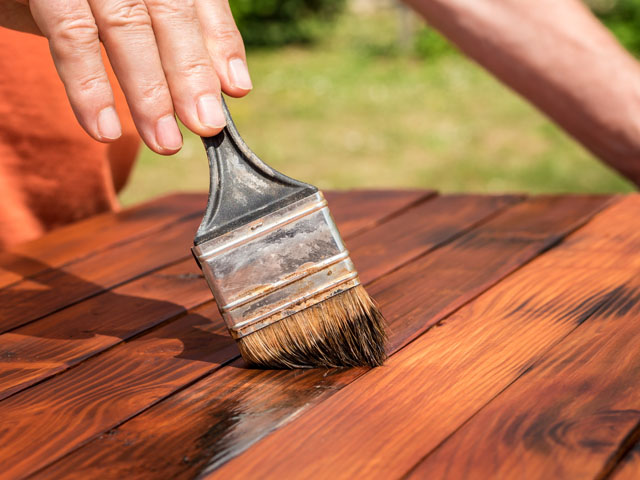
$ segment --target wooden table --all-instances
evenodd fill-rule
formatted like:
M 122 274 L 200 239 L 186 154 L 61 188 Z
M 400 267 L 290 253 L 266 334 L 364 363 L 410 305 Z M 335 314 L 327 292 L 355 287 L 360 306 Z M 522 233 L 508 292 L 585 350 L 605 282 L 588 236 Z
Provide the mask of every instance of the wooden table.
M 437 195 L 424 191 L 359 191 L 326 195 L 367 290 L 376 298 L 389 323 L 391 358 L 378 369 L 275 371 L 247 369 L 225 329 L 207 287 L 188 250 L 204 206 L 205 195 L 174 195 L 116 214 L 107 214 L 67 227 L 0 255 L 0 475 L 4 478 L 194 478 L 373 478 L 534 479 L 640 479 L 640 196 L 516 196 Z

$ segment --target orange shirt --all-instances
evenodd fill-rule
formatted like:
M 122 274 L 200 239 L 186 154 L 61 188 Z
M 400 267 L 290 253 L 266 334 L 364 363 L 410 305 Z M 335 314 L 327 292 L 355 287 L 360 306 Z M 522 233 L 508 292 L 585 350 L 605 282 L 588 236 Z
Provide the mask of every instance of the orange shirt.
M 63 85 L 55 70 L 46 39 L 32 35 L 0 28 L 0 250 L 12 244 L 38 237 L 48 230 L 98 213 L 118 209 L 117 193 L 125 184 L 139 147 L 139 140 L 122 94 L 114 80 L 113 73 L 108 69 L 116 97 L 116 106 L 122 122 L 123 137 L 113 144 L 102 144 L 90 138 L 78 124 L 67 99 Z

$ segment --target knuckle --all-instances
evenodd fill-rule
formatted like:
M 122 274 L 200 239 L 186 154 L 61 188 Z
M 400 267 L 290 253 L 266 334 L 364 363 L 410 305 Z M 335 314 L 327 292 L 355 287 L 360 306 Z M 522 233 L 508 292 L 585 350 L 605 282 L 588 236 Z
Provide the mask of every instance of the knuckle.
M 179 1 L 171 0 L 147 0 L 150 9 L 156 14 L 168 17 L 186 18 L 190 19 L 195 18 L 195 0 L 183 0 Z
M 139 93 L 141 98 L 144 102 L 152 103 L 156 103 L 169 97 L 168 89 L 166 84 L 157 82 L 159 83 L 152 83 L 140 85 L 139 89 Z
M 96 51 L 98 47 L 98 30 L 93 18 L 87 15 L 81 14 L 77 12 L 71 12 L 64 16 L 50 36 L 51 46 L 54 54 L 58 57 L 64 57 Z
M 219 25 L 212 29 L 207 34 L 218 43 L 225 45 L 234 44 L 240 41 L 241 39 L 240 33 L 236 26 L 228 25 Z
M 86 73 L 80 77 L 76 80 L 77 84 L 77 91 L 80 95 L 87 96 L 93 96 L 98 91 L 103 91 L 106 84 L 104 77 L 99 73 Z
M 97 39 L 98 30 L 94 20 L 87 15 L 73 14 L 61 21 L 59 33 L 61 35 L 67 35 L 73 38 L 87 38 L 93 40 Z
M 200 58 L 183 58 L 180 63 L 179 70 L 184 77 L 195 77 L 204 76 L 208 78 L 212 76 L 214 71 L 213 66 L 208 59 Z
M 147 28 L 151 27 L 151 20 L 144 2 L 137 0 L 118 0 L 116 1 L 108 2 L 108 6 L 101 14 L 101 23 L 104 28 L 124 28 L 128 29 Z

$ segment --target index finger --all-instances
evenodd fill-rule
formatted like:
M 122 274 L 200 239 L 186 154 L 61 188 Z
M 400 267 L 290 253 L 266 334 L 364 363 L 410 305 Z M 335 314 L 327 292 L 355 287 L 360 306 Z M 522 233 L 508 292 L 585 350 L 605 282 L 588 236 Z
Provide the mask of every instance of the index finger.
M 94 138 L 101 141 L 112 141 L 121 136 L 121 126 L 114 107 L 114 97 L 101 56 L 97 27 L 90 8 L 86 0 L 31 0 L 30 5 L 31 13 L 38 26 L 49 42 L 50 49 L 57 71 L 64 85 L 73 110 L 81 126 Z

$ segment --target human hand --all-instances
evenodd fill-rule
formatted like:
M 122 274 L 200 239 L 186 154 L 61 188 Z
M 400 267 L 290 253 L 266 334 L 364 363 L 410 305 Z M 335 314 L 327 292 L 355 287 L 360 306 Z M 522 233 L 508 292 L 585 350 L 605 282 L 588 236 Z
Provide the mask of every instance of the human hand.
M 102 60 L 100 42 L 104 44 L 110 62 L 126 97 L 133 119 L 144 142 L 157 153 L 173 154 L 182 147 L 182 138 L 174 116 L 174 111 L 185 126 L 200 136 L 213 136 L 226 124 L 220 101 L 220 90 L 236 98 L 246 95 L 252 87 L 247 67 L 243 43 L 232 16 L 227 0 L 30 0 L 28 4 L 35 24 L 49 41 L 51 53 L 59 75 L 63 82 L 72 107 L 80 124 L 96 140 L 110 142 L 121 136 L 121 126 L 114 107 L 114 98 Z M 26 4 L 28 0 L 14 0 Z

